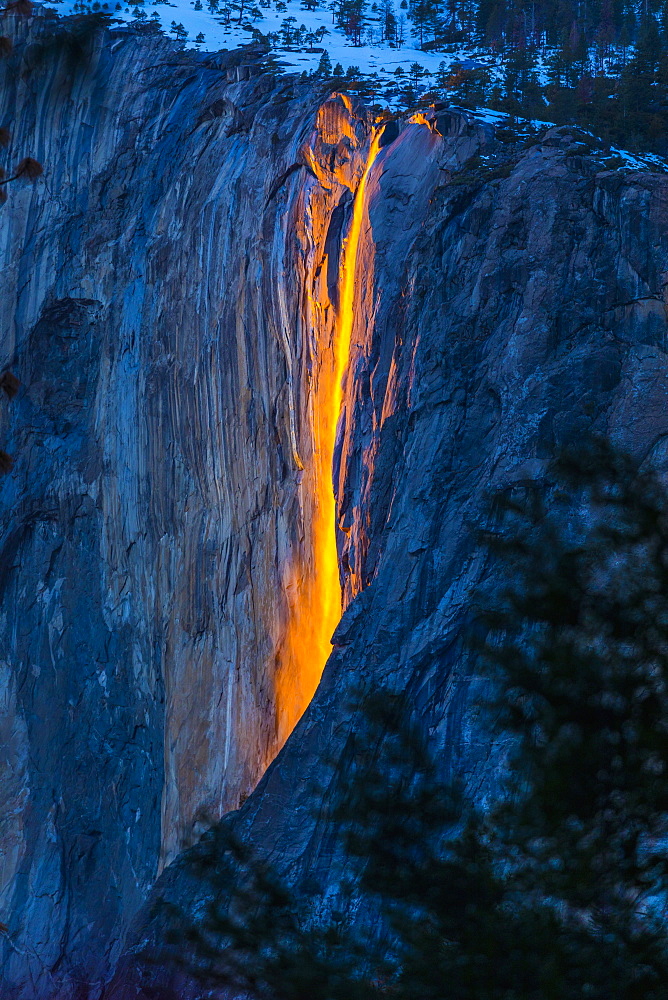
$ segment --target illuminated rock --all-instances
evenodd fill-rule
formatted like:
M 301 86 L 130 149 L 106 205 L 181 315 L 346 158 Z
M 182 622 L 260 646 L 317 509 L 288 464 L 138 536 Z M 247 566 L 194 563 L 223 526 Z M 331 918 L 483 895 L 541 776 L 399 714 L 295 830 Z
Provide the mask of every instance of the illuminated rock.
M 306 885 L 317 914 L 337 905 L 337 887 L 347 868 L 337 833 L 318 816 L 318 801 L 330 801 L 349 779 L 347 767 L 360 692 L 384 687 L 405 693 L 448 775 L 459 774 L 471 794 L 481 802 L 495 795 L 504 749 L 493 742 L 478 703 L 485 683 L 461 645 L 472 593 L 490 568 L 474 537 L 490 489 L 538 477 L 557 448 L 593 431 L 607 433 L 629 450 L 665 461 L 668 408 L 665 289 L 668 255 L 668 176 L 610 171 L 606 151 L 593 142 L 587 156 L 574 156 L 570 130 L 556 128 L 523 149 L 494 140 L 491 129 L 446 112 L 433 121 L 408 124 L 379 154 L 368 177 L 365 220 L 361 228 L 354 324 L 335 479 L 339 484 L 339 541 L 349 603 L 334 637 L 335 648 L 313 701 L 248 802 L 226 820 L 241 837 L 266 851 L 285 879 Z M 155 892 L 188 909 L 201 897 L 186 853 L 162 877 Z M 129 950 L 105 999 L 126 1000 L 143 979 Z M 138 922 L 135 941 L 160 940 L 160 921 Z
M 314 694 L 340 613 L 332 480 L 335 314 L 320 283 L 328 267 L 324 247 L 335 208 L 346 225 L 371 138 L 369 122 L 340 97 L 321 105 L 308 86 L 277 81 L 248 53 L 251 72 L 227 72 L 225 59 L 177 57 L 172 43 L 121 34 L 99 48 L 96 64 L 67 82 L 64 63 L 48 63 L 30 79 L 41 95 L 37 140 L 31 96 L 11 84 L 1 92 L 11 113 L 17 105 L 16 144 L 38 151 L 47 166 L 43 185 L 13 189 L 1 217 L 5 258 L 1 371 L 10 366 L 23 387 L 11 402 L 3 396 L 0 435 L 15 461 L 13 474 L 0 480 L 3 606 L 0 621 L 0 804 L 0 920 L 10 928 L 0 939 L 1 995 L 69 997 L 75 980 L 105 977 L 113 965 L 127 925 L 163 866 L 208 825 L 247 797 Z
M 342 96 L 319 102 L 308 85 L 265 74 L 257 57 L 177 55 L 171 43 L 120 33 L 98 45 L 94 64 L 73 76 L 48 63 L 30 79 L 40 98 L 39 117 L 18 76 L 1 95 L 22 109 L 14 141 L 47 167 L 36 188 L 13 188 L 0 217 L 5 257 L 1 372 L 10 366 L 22 388 L 0 408 L 0 446 L 15 456 L 14 472 L 0 481 L 3 604 L 0 619 L 0 813 L 3 997 L 74 999 L 80 982 L 98 984 L 113 973 L 132 922 L 162 868 L 212 820 L 244 803 L 227 821 L 268 850 L 283 872 L 321 887 L 318 906 L 335 897 L 340 858 L 333 832 L 316 823 L 314 786 L 344 781 L 346 740 L 357 723 L 349 698 L 359 685 L 404 689 L 450 772 L 459 772 L 481 799 L 494 793 L 496 752 L 475 709 L 480 680 L 461 654 L 461 626 L 485 565 L 470 533 L 489 487 L 538 475 L 555 448 L 591 428 L 608 431 L 642 454 L 660 453 L 667 423 L 664 288 L 668 257 L 668 179 L 609 170 L 594 141 L 585 157 L 564 128 L 522 147 L 496 141 L 492 129 L 446 109 L 388 127 L 373 158 L 371 116 Z M 334 460 L 339 538 L 331 536 L 330 462 L 338 404 L 335 345 L 347 309 L 350 349 Z M 338 606 L 334 544 L 338 545 L 346 608 L 319 691 L 280 754 L 250 795 L 310 699 L 320 676 Z M 183 853 L 158 883 L 185 906 L 196 894 Z M 355 279 L 348 293 L 341 279 L 355 192 L 359 193 Z M 130 949 L 105 997 L 135 997 L 136 971 Z M 140 917 L 128 941 L 157 932 Z

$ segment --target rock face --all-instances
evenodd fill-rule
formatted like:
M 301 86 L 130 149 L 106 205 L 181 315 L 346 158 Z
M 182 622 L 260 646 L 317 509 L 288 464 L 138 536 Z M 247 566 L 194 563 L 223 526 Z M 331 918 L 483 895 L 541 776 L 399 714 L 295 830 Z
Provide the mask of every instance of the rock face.
M 46 163 L 46 180 L 34 189 L 14 189 L 0 219 L 4 281 L 2 363 L 22 380 L 16 399 L 3 402 L 0 445 L 15 456 L 14 470 L 0 485 L 2 616 L 0 620 L 1 866 L 2 998 L 96 997 L 118 966 L 104 997 L 135 997 L 142 986 L 130 948 L 121 958 L 128 928 L 162 868 L 206 823 L 241 804 L 274 757 L 312 694 L 323 661 L 332 583 L 322 572 L 331 403 L 342 243 L 374 130 L 367 114 L 339 96 L 322 103 L 307 85 L 277 79 L 251 58 L 179 55 L 168 42 L 116 33 L 96 41 L 89 63 L 74 70 L 52 57 L 3 92 L 8 108 L 18 107 L 13 147 Z M 591 430 L 605 431 L 639 455 L 662 458 L 668 431 L 665 283 L 668 279 L 668 176 L 620 171 L 590 137 L 555 128 L 527 143 L 507 142 L 459 112 L 434 111 L 386 128 L 366 180 L 350 353 L 334 466 L 339 553 L 346 608 L 316 697 L 252 795 L 229 820 L 296 882 L 308 873 L 325 909 L 336 894 L 337 856 L 334 833 L 317 820 L 313 788 L 343 781 L 357 721 L 349 697 L 358 686 L 404 689 L 449 772 L 459 772 L 480 799 L 495 792 L 495 752 L 475 703 L 480 681 L 461 651 L 461 632 L 472 592 L 487 569 L 470 531 L 490 487 L 536 477 L 556 448 Z M 186 904 L 193 892 L 187 852 L 165 871 L 157 887 Z M 134 935 L 152 934 L 139 916 Z
M 343 199 L 340 222 L 362 168 L 370 129 L 340 100 L 320 108 L 311 91 L 264 72 L 255 62 L 183 56 L 167 41 L 118 33 L 95 39 L 83 66 L 18 46 L 26 77 L 9 68 L 4 114 L 14 120 L 13 152 L 30 150 L 47 168 L 36 188 L 14 186 L 3 214 L 2 372 L 8 368 L 22 381 L 18 396 L 2 405 L 1 445 L 15 457 L 14 471 L 0 483 L 2 610 L 0 626 L 2 853 L 2 994 L 24 998 L 79 995 L 77 983 L 102 980 L 113 966 L 127 924 L 161 869 L 196 834 L 250 793 L 313 694 L 341 607 L 336 586 L 333 622 L 310 612 L 320 601 L 314 543 L 323 463 L 314 454 L 322 392 L 332 374 L 333 312 L 324 295 L 307 298 L 317 267 L 327 288 L 323 251 L 331 214 Z M 325 187 L 315 176 L 326 162 Z M 326 478 L 331 497 L 331 456 Z

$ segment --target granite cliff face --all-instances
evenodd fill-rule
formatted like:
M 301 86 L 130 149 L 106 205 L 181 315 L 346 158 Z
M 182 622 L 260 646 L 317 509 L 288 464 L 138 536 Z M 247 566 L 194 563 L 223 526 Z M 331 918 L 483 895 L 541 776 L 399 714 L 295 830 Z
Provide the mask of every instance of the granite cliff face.
M 108 973 L 128 921 L 163 865 L 210 820 L 237 806 L 255 785 L 314 691 L 341 607 L 336 587 L 329 620 L 310 611 L 321 602 L 314 567 L 321 462 L 314 457 L 323 389 L 333 368 L 333 314 L 324 294 L 306 295 L 321 267 L 330 216 L 363 171 L 369 127 L 338 100 L 319 111 L 311 91 L 264 73 L 252 60 L 192 60 L 164 41 L 120 34 L 96 41 L 89 61 L 74 69 L 61 58 L 23 56 L 36 67 L 4 89 L 6 117 L 15 116 L 14 149 L 30 149 L 46 166 L 45 181 L 34 188 L 14 188 L 2 218 L 4 276 L 2 361 L 23 383 L 18 397 L 2 409 L 2 439 L 16 466 L 2 484 L 2 682 L 3 686 L 2 879 L 4 988 L 23 996 L 70 995 L 76 983 Z M 326 162 L 326 187 L 314 174 Z
M 0 483 L 2 611 L 0 621 L 1 843 L 2 997 L 89 997 L 130 997 L 142 990 L 131 944 L 157 932 L 138 911 L 163 867 L 212 820 L 244 803 L 227 821 L 268 852 L 290 879 L 312 878 L 320 909 L 336 897 L 336 839 L 314 810 L 313 778 L 324 795 L 345 776 L 356 725 L 349 695 L 360 686 L 404 689 L 449 771 L 461 772 L 480 799 L 494 792 L 495 754 L 475 704 L 480 680 L 461 652 L 461 631 L 472 589 L 486 571 L 470 530 L 490 487 L 537 476 L 556 448 L 591 429 L 606 431 L 640 455 L 662 459 L 668 432 L 665 284 L 668 280 L 668 176 L 625 172 L 589 137 L 553 128 L 528 143 L 509 142 L 460 112 L 435 111 L 384 127 L 375 158 L 368 157 L 378 130 L 368 113 L 342 97 L 318 98 L 309 85 L 274 77 L 253 57 L 180 55 L 168 42 L 114 33 L 96 41 L 89 64 L 75 69 L 51 57 L 3 91 L 5 111 L 18 107 L 14 145 L 46 163 L 46 181 L 12 193 L 0 219 L 3 258 L 2 361 L 23 383 L 17 399 L 2 404 L 0 444 L 15 456 L 14 471 Z M 351 343 L 334 457 L 338 533 L 331 530 L 330 465 L 338 412 L 336 346 L 348 306 Z M 341 300 L 346 244 L 361 177 L 360 234 L 352 305 Z M 282 750 L 248 797 L 313 694 L 339 610 L 333 545 L 337 544 L 346 607 L 318 692 Z M 186 904 L 193 892 L 187 851 L 162 874 L 158 889 Z

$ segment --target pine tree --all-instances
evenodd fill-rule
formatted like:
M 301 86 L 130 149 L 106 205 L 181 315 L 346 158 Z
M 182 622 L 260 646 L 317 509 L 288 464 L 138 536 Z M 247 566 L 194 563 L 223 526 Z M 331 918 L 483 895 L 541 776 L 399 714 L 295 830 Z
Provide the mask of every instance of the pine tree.
M 507 108 L 513 113 L 530 118 L 539 109 L 541 98 L 536 72 L 536 53 L 525 45 L 521 44 L 510 52 L 506 60 L 504 78 L 505 95 Z
M 543 482 L 514 487 L 494 500 L 487 521 L 496 527 L 480 533 L 497 565 L 477 598 L 469 650 L 493 695 L 482 715 L 504 740 L 508 764 L 504 797 L 483 816 L 427 743 L 410 698 L 387 692 L 356 696 L 366 704 L 362 720 L 348 735 L 345 774 L 332 774 L 318 816 L 331 800 L 329 858 L 332 872 L 340 872 L 340 908 L 358 914 L 353 921 L 336 911 L 330 919 L 314 916 L 325 900 L 309 901 L 286 887 L 265 860 L 238 840 L 224 821 L 193 854 L 210 904 L 183 928 L 183 913 L 164 906 L 172 922 L 170 959 L 211 986 L 222 986 L 276 1000 L 530 1000 L 665 1000 L 668 996 L 668 932 L 663 915 L 668 879 L 668 495 L 660 478 L 604 444 L 593 442 L 589 449 L 553 462 Z
M 355 45 L 361 44 L 367 0 L 340 0 L 336 16 L 338 25 Z
M 386 40 L 391 43 L 395 40 L 396 34 L 396 17 L 393 0 L 383 0 L 381 11 L 381 40 Z
M 611 45 L 615 37 L 615 30 L 613 20 L 613 13 L 612 0 L 603 0 L 599 25 L 596 34 L 596 48 L 598 71 L 603 73 L 604 63 L 609 54 Z
M 503 51 L 505 40 L 505 26 L 506 20 L 503 6 L 497 2 L 491 10 L 489 15 L 485 22 L 484 37 L 484 41 L 495 51 Z
M 664 49 L 668 47 L 668 0 L 663 5 L 661 11 L 661 38 Z
M 332 76 L 332 65 L 329 53 L 325 50 L 322 54 L 316 71 L 318 76 L 328 79 Z
M 419 44 L 421 48 L 428 37 L 436 35 L 442 28 L 444 12 L 442 0 L 411 0 L 408 10 L 413 33 L 419 40 Z
M 280 31 L 281 45 L 286 48 L 291 48 L 297 43 L 298 37 L 298 29 L 296 28 L 297 20 L 295 16 L 289 16 L 281 21 Z
M 661 37 L 656 19 L 652 14 L 648 14 L 641 19 L 634 61 L 635 70 L 648 78 L 655 80 L 662 52 Z

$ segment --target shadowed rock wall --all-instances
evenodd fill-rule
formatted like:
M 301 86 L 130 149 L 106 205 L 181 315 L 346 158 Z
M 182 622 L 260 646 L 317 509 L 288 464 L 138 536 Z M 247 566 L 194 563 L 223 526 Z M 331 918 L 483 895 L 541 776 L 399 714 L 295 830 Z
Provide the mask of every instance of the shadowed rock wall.
M 0 624 L 2 855 L 4 997 L 98 996 L 122 949 L 127 926 L 164 863 L 198 830 L 198 812 L 220 815 L 243 800 L 278 749 L 309 693 L 301 671 L 319 606 L 313 550 L 318 393 L 331 355 L 341 239 L 370 136 L 367 120 L 339 98 L 319 109 L 311 90 L 218 57 L 180 56 L 169 43 L 117 34 L 98 44 L 86 72 L 49 62 L 2 93 L 21 108 L 14 148 L 45 161 L 47 179 L 33 190 L 14 188 L 0 220 L 4 274 L 2 359 L 23 381 L 17 400 L 1 403 L 0 444 L 16 456 L 15 471 L 0 484 L 2 618 Z M 350 692 L 384 685 L 406 691 L 448 772 L 460 772 L 479 799 L 494 794 L 497 757 L 475 703 L 481 681 L 461 653 L 461 632 L 472 590 L 487 569 L 470 533 L 488 487 L 538 476 L 555 448 L 591 429 L 606 431 L 643 456 L 662 457 L 668 426 L 664 281 L 668 272 L 668 178 L 616 170 L 595 141 L 559 128 L 527 144 L 498 142 L 489 128 L 445 110 L 389 128 L 368 180 L 351 359 L 334 471 L 339 500 L 339 550 L 348 605 L 316 698 L 253 794 L 227 821 L 263 848 L 296 883 L 308 873 L 319 911 L 335 901 L 341 862 L 335 834 L 318 816 L 318 799 L 345 778 L 357 725 Z M 164 872 L 157 888 L 185 905 L 196 896 L 187 852 Z M 141 979 L 129 949 L 106 996 L 137 997 Z M 130 943 L 159 933 L 140 916 Z
M 462 648 L 462 633 L 473 591 L 490 571 L 471 528 L 483 518 L 489 489 L 538 478 L 554 451 L 592 431 L 604 433 L 638 455 L 664 464 L 668 431 L 666 284 L 668 280 L 668 176 L 619 170 L 596 141 L 564 128 L 548 130 L 527 143 L 501 144 L 487 127 L 445 111 L 407 125 L 382 150 L 369 177 L 354 342 L 338 450 L 340 549 L 351 601 L 334 636 L 335 649 L 312 704 L 250 799 L 224 822 L 268 854 L 284 877 L 306 888 L 316 914 L 334 907 L 344 862 L 337 838 L 320 809 L 347 780 L 348 762 L 367 749 L 356 742 L 358 691 L 382 687 L 405 692 L 447 775 L 459 774 L 480 803 L 497 794 L 504 747 L 493 743 L 478 703 L 483 680 Z M 158 883 L 156 893 L 187 907 L 199 898 L 190 863 L 208 846 L 182 855 Z M 106 998 L 135 997 L 142 981 L 129 951 Z M 159 940 L 160 924 L 139 921 L 135 941 Z
M 252 56 L 198 58 L 163 40 L 120 32 L 94 38 L 87 58 L 75 65 L 64 51 L 38 53 L 40 22 L 32 22 L 3 81 L 4 117 L 13 127 L 12 159 L 29 152 L 45 164 L 45 177 L 34 187 L 13 185 L 0 219 L 3 284 L 0 370 L 12 370 L 23 384 L 17 398 L 0 406 L 0 444 L 16 458 L 12 474 L 0 480 L 0 734 L 0 919 L 10 930 L 0 937 L 1 997 L 71 997 L 112 969 L 128 922 L 164 864 L 211 822 L 248 796 L 310 698 L 323 667 L 304 618 L 317 602 L 312 530 L 319 465 L 314 460 L 314 421 L 319 382 L 331 367 L 333 316 L 325 293 L 319 296 L 316 317 L 306 291 L 327 267 L 323 252 L 331 215 L 362 170 L 369 128 L 339 99 L 319 110 L 312 91 L 265 72 Z

